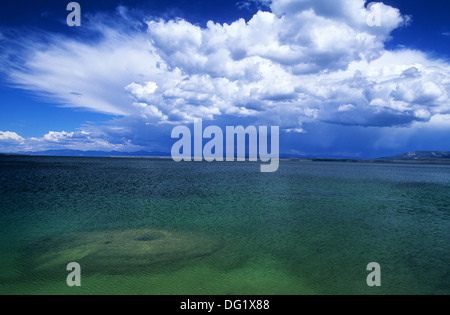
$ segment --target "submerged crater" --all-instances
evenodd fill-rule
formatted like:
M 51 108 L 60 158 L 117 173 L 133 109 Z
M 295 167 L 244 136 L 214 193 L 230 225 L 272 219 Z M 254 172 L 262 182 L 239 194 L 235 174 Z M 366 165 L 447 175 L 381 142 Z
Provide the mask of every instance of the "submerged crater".
M 156 233 L 151 233 L 144 235 L 141 236 L 136 239 L 137 241 L 144 242 L 149 242 L 163 239 L 164 237 L 165 236 L 161 233 L 158 233 L 154 232 Z
M 66 265 L 70 262 L 78 262 L 86 271 L 101 272 L 132 272 L 137 267 L 144 267 L 159 264 L 174 263 L 188 259 L 210 255 L 222 246 L 217 239 L 205 235 L 189 232 L 161 230 L 124 230 L 122 231 L 109 231 L 78 233 L 39 242 L 39 246 L 35 249 L 32 259 L 36 270 L 54 270 Z

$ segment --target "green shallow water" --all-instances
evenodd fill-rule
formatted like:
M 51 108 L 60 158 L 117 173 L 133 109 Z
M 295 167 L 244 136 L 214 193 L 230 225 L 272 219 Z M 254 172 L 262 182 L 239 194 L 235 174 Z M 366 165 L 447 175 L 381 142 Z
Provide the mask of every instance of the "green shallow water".
M 259 163 L 177 163 L 168 160 L 26 157 L 0 157 L 0 294 L 450 294 L 450 167 L 435 165 L 407 165 L 282 161 L 278 173 L 259 173 Z M 82 287 L 70 289 L 66 284 L 66 265 L 73 261 L 79 262 L 82 269 Z M 368 288 L 366 265 L 377 261 L 381 266 L 382 287 Z

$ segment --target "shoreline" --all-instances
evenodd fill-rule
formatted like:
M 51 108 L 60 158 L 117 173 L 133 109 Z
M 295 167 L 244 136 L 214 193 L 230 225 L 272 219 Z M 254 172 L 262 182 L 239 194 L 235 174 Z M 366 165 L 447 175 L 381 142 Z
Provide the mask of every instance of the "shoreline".
M 382 158 L 376 159 L 366 159 L 324 158 L 313 158 L 291 157 L 285 157 L 281 156 L 278 160 L 283 161 L 313 162 L 328 162 L 351 163 L 365 163 L 388 164 L 422 164 L 445 165 L 450 165 L 450 159 L 386 159 Z M 161 160 L 172 160 L 172 157 L 168 156 L 113 156 L 115 155 L 107 156 L 91 156 L 69 155 L 50 155 L 28 154 L 18 154 L 0 153 L 0 157 L 37 157 L 60 158 L 97 158 L 120 159 L 138 159 Z

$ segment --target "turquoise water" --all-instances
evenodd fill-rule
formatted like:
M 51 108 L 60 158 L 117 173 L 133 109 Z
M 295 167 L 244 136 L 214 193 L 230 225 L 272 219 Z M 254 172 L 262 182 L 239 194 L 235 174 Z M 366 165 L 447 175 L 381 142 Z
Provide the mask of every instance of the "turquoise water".
M 0 294 L 450 294 L 450 167 L 437 165 L 409 165 L 283 161 L 277 173 L 259 173 L 259 163 L 178 163 L 168 160 L 132 159 L 25 157 L 0 157 Z M 79 262 L 82 270 L 82 287 L 68 288 L 66 265 L 71 261 Z M 366 267 L 371 261 L 381 264 L 381 287 L 368 287 Z

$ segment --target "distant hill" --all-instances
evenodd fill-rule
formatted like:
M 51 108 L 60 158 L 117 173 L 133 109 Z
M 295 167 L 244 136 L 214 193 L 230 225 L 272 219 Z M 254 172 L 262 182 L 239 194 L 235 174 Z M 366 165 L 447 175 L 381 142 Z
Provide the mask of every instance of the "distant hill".
M 280 158 L 291 159 L 299 159 L 315 161 L 330 161 L 373 162 L 382 162 L 397 161 L 399 162 L 404 161 L 408 163 L 420 163 L 420 161 L 435 161 L 435 163 L 450 163 L 450 152 L 446 151 L 417 151 L 413 152 L 405 153 L 389 157 L 383 157 L 375 160 L 371 159 L 356 159 L 352 158 L 331 156 L 307 157 L 294 154 L 280 154 Z M 171 153 L 161 152 L 151 152 L 145 151 L 129 152 L 109 151 L 111 152 L 101 151 L 62 150 L 46 150 L 48 151 L 30 152 L 4 153 L 0 153 L 0 156 L 20 155 L 33 156 L 52 156 L 75 157 L 170 157 Z
M 28 152 L 4 153 L 0 153 L 0 155 L 14 155 L 49 156 L 78 157 L 171 157 L 171 154 L 166 152 L 161 152 L 155 151 L 151 152 L 145 151 L 129 152 L 109 151 L 111 152 L 101 151 L 86 151 L 65 149 L 63 150 L 52 150 L 40 151 Z M 331 159 L 348 159 L 348 157 L 342 156 L 325 155 L 323 156 L 303 156 L 295 154 L 285 154 L 281 153 L 279 158 L 306 159 L 322 158 Z M 237 156 L 235 152 L 235 157 Z
M 129 152 L 109 151 L 111 152 L 101 151 L 92 151 L 70 150 L 46 150 L 48 151 L 30 152 L 18 152 L 17 154 L 23 155 L 44 156 L 55 156 L 78 157 L 169 157 L 170 155 L 169 153 L 159 152 L 149 152 L 145 151 Z
M 385 157 L 379 159 L 386 160 L 435 160 L 450 159 L 450 152 L 446 151 L 416 151 L 414 152 L 405 153 L 389 157 Z

